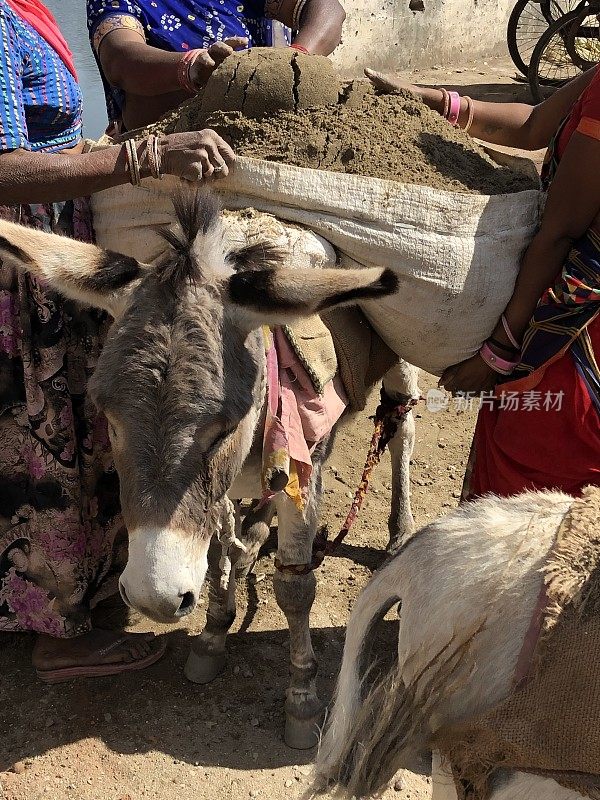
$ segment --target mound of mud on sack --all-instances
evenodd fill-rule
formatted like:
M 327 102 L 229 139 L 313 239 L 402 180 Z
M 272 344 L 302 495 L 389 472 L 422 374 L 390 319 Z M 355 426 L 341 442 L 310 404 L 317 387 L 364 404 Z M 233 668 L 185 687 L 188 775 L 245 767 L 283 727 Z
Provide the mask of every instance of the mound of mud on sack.
M 232 175 L 214 184 L 228 210 L 253 209 L 304 229 L 304 235 L 292 228 L 295 247 L 290 253 L 294 264 L 322 267 L 338 261 L 342 267 L 383 266 L 394 269 L 400 280 L 400 292 L 392 297 L 364 303 L 362 309 L 377 332 L 397 354 L 434 375 L 474 354 L 491 330 L 512 292 L 521 256 L 539 223 L 540 201 L 537 177 L 532 162 L 486 151 L 462 131 L 453 127 L 408 92 L 380 96 L 364 80 L 341 87 L 328 59 L 286 51 L 257 49 L 228 58 L 216 71 L 203 92 L 143 132 L 174 132 L 212 127 L 231 143 L 240 158 Z M 166 178 L 162 181 L 145 180 L 141 188 L 121 187 L 100 193 L 93 198 L 96 233 L 100 244 L 149 261 L 159 256 L 164 245 L 153 231 L 173 219 L 170 196 L 180 182 Z M 244 236 L 239 224 L 230 220 L 234 237 Z

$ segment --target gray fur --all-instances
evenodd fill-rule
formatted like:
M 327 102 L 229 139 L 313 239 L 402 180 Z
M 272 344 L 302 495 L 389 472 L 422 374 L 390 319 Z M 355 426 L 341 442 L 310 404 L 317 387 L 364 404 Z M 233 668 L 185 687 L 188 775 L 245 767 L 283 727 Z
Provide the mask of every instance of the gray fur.
M 155 619 L 169 622 L 193 610 L 208 569 L 211 584 L 209 619 L 205 632 L 196 641 L 185 674 L 197 683 L 210 679 L 223 667 L 226 635 L 234 617 L 235 598 L 218 583 L 219 545 L 208 542 L 217 528 L 216 508 L 227 494 L 232 498 L 261 498 L 260 459 L 266 393 L 264 337 L 260 325 L 283 324 L 321 309 L 393 292 L 397 282 L 389 270 L 321 270 L 276 268 L 283 255 L 277 248 L 259 243 L 228 254 L 224 250 L 217 204 L 209 194 L 201 193 L 175 200 L 180 230 L 164 232 L 172 252 L 157 266 L 138 265 L 90 246 L 0 222 L 0 254 L 46 280 L 69 296 L 109 310 L 116 317 L 90 385 L 91 396 L 108 419 L 115 464 L 120 477 L 123 514 L 130 534 L 130 559 L 121 578 L 121 590 L 127 602 Z M 316 694 L 316 662 L 310 638 L 309 614 L 314 596 L 315 577 L 285 573 L 276 576 L 276 594 L 290 625 L 292 678 L 287 700 L 286 740 L 295 747 L 308 747 L 315 743 L 321 707 Z M 304 514 L 283 491 L 273 499 L 279 525 L 278 559 L 284 565 L 310 564 L 321 495 L 321 471 L 334 437 L 318 446 L 313 457 L 313 475 Z

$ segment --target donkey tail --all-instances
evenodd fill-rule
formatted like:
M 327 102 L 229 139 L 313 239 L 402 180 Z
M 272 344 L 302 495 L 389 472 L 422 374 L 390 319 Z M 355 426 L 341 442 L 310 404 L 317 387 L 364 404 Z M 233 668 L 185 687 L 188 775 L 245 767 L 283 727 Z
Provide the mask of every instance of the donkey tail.
M 361 796 L 372 791 L 372 784 L 384 780 L 377 759 L 373 766 L 373 747 L 378 748 L 376 739 L 380 741 L 383 716 L 390 722 L 387 706 L 391 704 L 395 707 L 398 693 L 402 694 L 396 660 L 386 674 L 376 680 L 365 698 L 362 691 L 365 678 L 360 675 L 361 665 L 374 627 L 399 600 L 399 590 L 404 559 L 401 552 L 374 576 L 356 602 L 348 625 L 342 663 L 333 705 L 316 761 L 312 792 L 336 789 L 339 796 L 346 797 Z M 365 785 L 365 769 L 370 769 L 370 764 L 374 768 Z

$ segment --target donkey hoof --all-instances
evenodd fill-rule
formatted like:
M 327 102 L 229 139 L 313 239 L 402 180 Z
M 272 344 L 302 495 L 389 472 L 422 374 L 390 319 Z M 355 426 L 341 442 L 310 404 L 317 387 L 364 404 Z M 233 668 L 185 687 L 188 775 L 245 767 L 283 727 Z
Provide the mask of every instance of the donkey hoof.
M 284 737 L 285 744 L 292 749 L 301 750 L 306 750 L 311 749 L 317 745 L 319 741 L 320 729 L 323 719 L 321 714 L 308 719 L 301 719 L 287 714 L 286 719 Z
M 184 669 L 184 675 L 190 681 L 197 684 L 207 684 L 213 681 L 225 670 L 226 664 L 226 657 L 224 653 L 212 654 L 199 654 L 192 650 L 189 655 L 187 662 Z
M 414 528 L 410 526 L 398 532 L 390 533 L 390 537 L 389 542 L 386 548 L 386 554 L 389 556 L 395 556 L 398 552 L 401 549 L 411 540 L 414 535 Z
M 390 539 L 385 552 L 387 556 L 395 556 L 402 546 L 402 541 L 400 537 L 396 538 Z
M 236 567 L 236 571 L 235 576 L 237 581 L 243 581 L 247 579 L 253 571 L 256 564 L 256 559 L 242 564 L 238 567 Z

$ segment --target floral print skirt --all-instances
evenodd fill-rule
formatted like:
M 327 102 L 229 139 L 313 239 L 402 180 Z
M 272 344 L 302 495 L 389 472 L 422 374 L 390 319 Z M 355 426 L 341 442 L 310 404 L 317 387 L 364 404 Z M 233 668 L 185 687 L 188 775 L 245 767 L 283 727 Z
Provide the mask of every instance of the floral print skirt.
M 0 631 L 35 631 L 66 639 L 89 631 L 91 606 L 116 590 L 116 578 L 126 558 L 126 534 L 120 513 L 118 478 L 112 462 L 105 419 L 97 413 L 86 393 L 87 382 L 95 367 L 109 323 L 106 313 L 82 308 L 58 295 L 36 278 L 14 271 L 0 262 Z M 88 242 L 93 238 L 88 202 L 80 201 L 48 205 L 0 207 L 0 217 L 43 230 L 66 234 Z

